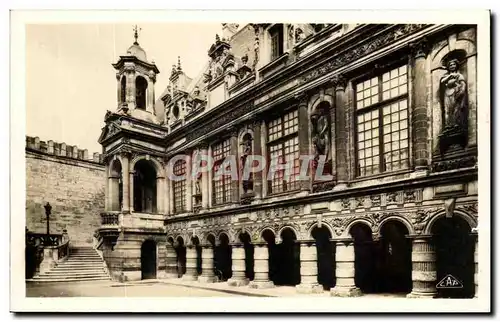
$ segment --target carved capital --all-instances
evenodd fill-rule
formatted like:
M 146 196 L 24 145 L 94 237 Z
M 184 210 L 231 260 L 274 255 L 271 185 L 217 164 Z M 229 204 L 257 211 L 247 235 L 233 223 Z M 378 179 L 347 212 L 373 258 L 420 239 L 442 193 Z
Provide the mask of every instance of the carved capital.
M 119 81 L 121 77 L 121 74 L 117 72 L 116 74 L 116 78 L 118 82 Z
M 294 99 L 300 104 L 306 104 L 308 99 L 308 96 L 306 91 L 302 91 L 300 92 L 299 92 L 294 95 Z
M 209 145 L 209 143 L 207 141 L 203 140 L 197 144 L 197 147 L 201 150 L 208 149 Z
M 429 52 L 429 46 L 427 38 L 423 38 L 417 41 L 410 43 L 409 45 L 412 55 L 415 59 L 422 58 L 426 58 L 426 57 Z
M 232 126 L 228 128 L 227 131 L 230 135 L 232 137 L 236 137 L 238 136 L 238 132 L 239 130 L 236 126 Z
M 347 81 L 345 77 L 341 74 L 337 75 L 334 75 L 331 79 L 330 81 L 337 91 L 344 91 L 346 87 L 347 83 Z

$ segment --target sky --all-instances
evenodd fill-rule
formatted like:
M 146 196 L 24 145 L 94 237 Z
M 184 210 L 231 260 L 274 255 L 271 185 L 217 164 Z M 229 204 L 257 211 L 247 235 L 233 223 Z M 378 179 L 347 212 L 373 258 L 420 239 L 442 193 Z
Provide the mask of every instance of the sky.
M 133 23 L 128 24 L 104 24 L 26 25 L 26 135 L 37 136 L 43 141 L 64 142 L 68 145 L 76 145 L 81 149 L 88 149 L 90 156 L 94 152 L 102 152 L 97 140 L 104 125 L 104 116 L 107 110 L 116 111 L 117 97 L 116 73 L 112 65 L 133 44 Z M 215 40 L 215 33 L 222 34 L 222 27 L 220 23 L 206 23 L 200 24 L 174 23 L 152 24 L 139 24 L 140 29 L 138 42 L 146 52 L 149 61 L 153 60 L 160 71 L 155 86 L 156 98 L 167 86 L 172 64 L 177 64 L 177 57 L 180 56 L 183 70 L 189 77 L 196 78 L 208 60 L 207 50 Z

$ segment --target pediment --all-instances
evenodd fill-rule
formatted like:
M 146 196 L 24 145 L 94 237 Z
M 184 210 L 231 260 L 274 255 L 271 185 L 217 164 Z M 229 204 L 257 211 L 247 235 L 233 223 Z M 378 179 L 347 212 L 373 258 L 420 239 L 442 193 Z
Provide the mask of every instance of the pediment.
M 101 134 L 98 140 L 99 143 L 101 143 L 104 141 L 105 141 L 115 135 L 119 132 L 121 131 L 121 129 L 119 125 L 113 122 L 112 122 L 102 129 Z

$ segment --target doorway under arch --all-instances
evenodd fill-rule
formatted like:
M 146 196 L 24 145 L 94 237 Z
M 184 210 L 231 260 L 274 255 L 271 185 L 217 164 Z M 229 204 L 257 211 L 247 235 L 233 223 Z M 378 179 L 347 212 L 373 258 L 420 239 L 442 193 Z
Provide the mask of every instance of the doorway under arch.
M 141 247 L 141 279 L 156 279 L 157 271 L 157 246 L 154 240 L 149 239 L 144 241 Z
M 136 212 L 151 213 L 155 213 L 156 211 L 157 200 L 156 171 L 154 164 L 150 161 L 146 160 L 139 160 L 134 167 L 134 209 Z
M 443 217 L 438 219 L 433 225 L 431 229 L 436 253 L 436 263 L 437 283 L 442 280 L 445 276 L 450 275 L 457 279 L 463 284 L 463 288 L 438 288 L 438 297 L 445 298 L 472 298 L 474 295 L 474 250 L 475 244 L 474 239 L 471 235 L 471 228 L 467 221 L 457 215 L 450 218 Z
M 183 276 L 186 272 L 186 247 L 183 238 L 179 236 L 176 241 L 176 245 L 175 250 L 177 254 L 177 270 L 178 276 L 179 278 Z
M 412 289 L 412 266 L 411 255 L 412 251 L 411 241 L 407 237 L 409 232 L 406 226 L 401 222 L 394 220 L 390 220 L 383 224 L 380 230 L 380 239 L 377 246 L 377 283 L 375 290 L 379 292 L 392 293 L 410 293 Z
M 375 255 L 374 253 L 375 249 L 373 241 L 371 228 L 367 225 L 363 223 L 356 223 L 351 228 L 349 232 L 354 241 L 355 257 L 355 285 L 364 293 L 371 293 L 376 291 L 374 282 L 376 278 L 375 269 Z
M 276 275 L 274 281 L 276 285 L 287 285 L 294 286 L 300 284 L 300 245 L 297 241 L 297 238 L 293 230 L 289 228 L 285 228 L 281 233 L 281 238 L 282 242 L 276 246 Z
M 220 275 L 219 277 L 222 281 L 226 281 L 232 277 L 232 256 L 231 247 L 229 241 L 229 237 L 223 232 L 219 237 L 219 242 L 218 246 L 216 246 L 215 250 L 214 259 L 216 272 Z
M 323 286 L 324 290 L 328 290 L 335 286 L 335 249 L 334 245 L 331 241 L 331 234 L 329 230 L 324 226 L 320 227 L 316 227 L 312 230 L 311 234 L 316 242 L 317 254 L 318 276 L 318 283 Z

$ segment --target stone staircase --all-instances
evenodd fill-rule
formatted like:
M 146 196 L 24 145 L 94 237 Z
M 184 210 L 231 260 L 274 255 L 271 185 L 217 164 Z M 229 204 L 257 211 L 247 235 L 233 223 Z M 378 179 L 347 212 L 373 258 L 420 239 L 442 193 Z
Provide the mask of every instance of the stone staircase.
M 67 259 L 61 262 L 56 266 L 48 271 L 33 277 L 32 282 L 67 282 L 86 281 L 107 280 L 111 279 L 105 267 L 105 263 L 98 254 L 92 247 L 80 247 L 76 248 L 71 248 L 70 253 Z

